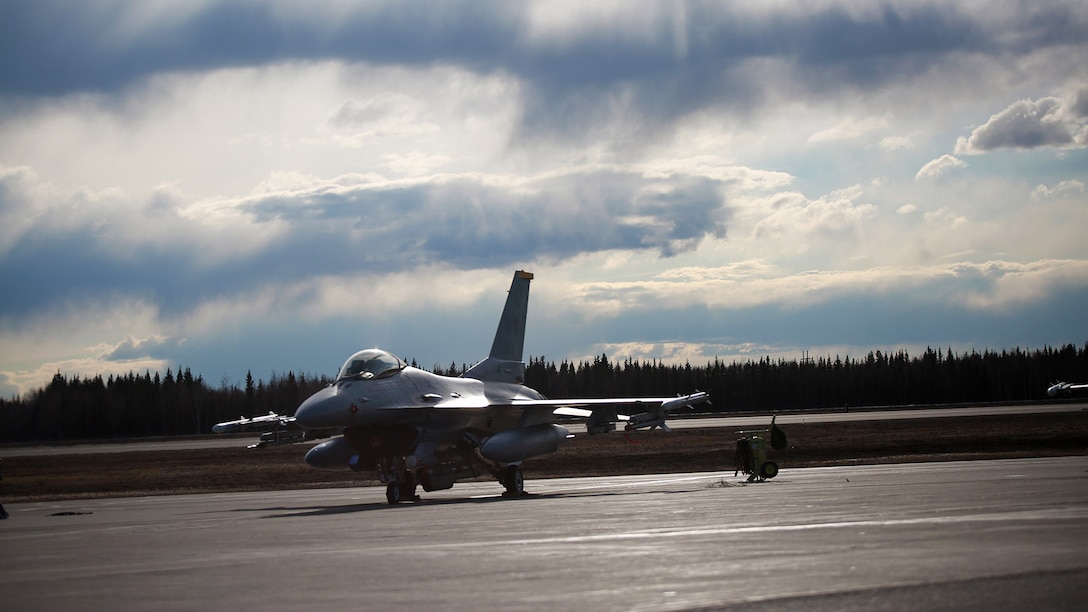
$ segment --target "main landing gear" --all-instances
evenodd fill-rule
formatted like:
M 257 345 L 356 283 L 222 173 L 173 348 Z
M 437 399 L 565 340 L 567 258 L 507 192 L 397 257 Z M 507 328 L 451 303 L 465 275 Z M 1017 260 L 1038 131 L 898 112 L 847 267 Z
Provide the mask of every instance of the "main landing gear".
M 502 477 L 500 481 L 505 487 L 504 497 L 519 497 L 524 495 L 524 477 L 518 465 L 509 465 L 504 469 Z
M 403 459 L 398 457 L 382 457 L 377 460 L 376 465 L 381 480 L 386 483 L 386 499 L 389 504 L 394 505 L 404 502 L 417 502 L 421 499 L 416 493 L 417 487 L 422 485 L 425 491 L 431 491 L 450 488 L 458 477 L 467 478 L 476 474 L 474 470 L 470 471 L 467 466 L 463 469 L 446 465 L 429 468 L 423 468 L 417 473 L 407 468 Z M 514 498 L 525 496 L 524 477 L 519 464 L 504 464 L 486 461 L 484 464 L 504 488 L 503 497 Z

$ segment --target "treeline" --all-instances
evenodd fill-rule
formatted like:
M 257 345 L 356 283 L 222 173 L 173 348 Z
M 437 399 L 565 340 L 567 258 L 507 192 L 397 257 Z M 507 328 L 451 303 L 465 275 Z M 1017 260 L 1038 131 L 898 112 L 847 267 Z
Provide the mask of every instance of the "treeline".
M 57 373 L 46 387 L 21 398 L 0 401 L 0 441 L 8 442 L 69 440 L 207 434 L 215 423 L 276 411 L 281 414 L 292 414 L 299 403 L 314 392 L 332 382 L 331 377 L 289 373 L 284 376 L 273 375 L 268 382 L 256 381 L 248 371 L 244 387 L 226 384 L 217 388 L 209 386 L 200 375 L 194 376 L 189 368 L 179 369 L 176 374 L 170 368 L 161 378 L 158 372 L 131 373 L 121 376 L 83 378 Z
M 680 392 L 710 391 L 713 411 L 743 412 L 890 405 L 1043 400 L 1048 385 L 1057 380 L 1081 382 L 1088 378 L 1088 345 L 1079 348 L 1071 344 L 1058 348 L 955 353 L 951 350 L 927 349 L 921 356 L 875 351 L 859 359 L 831 356 L 797 360 L 773 359 L 726 363 L 718 359 L 701 366 L 627 360 L 616 363 L 603 354 L 590 361 L 557 363 L 533 356 L 527 364 L 526 384 L 551 397 L 670 396 Z M 210 386 L 186 368 L 159 373 L 87 378 L 59 374 L 44 388 L 20 398 L 0 400 L 0 442 L 41 441 L 205 434 L 217 422 L 275 412 L 288 415 L 309 395 L 332 382 L 331 377 L 289 373 L 258 381 L 248 372 L 244 385 Z M 468 367 L 454 365 L 431 368 L 436 374 L 459 375 Z
M 543 359 L 531 359 L 527 371 L 527 384 L 552 397 L 667 396 L 698 389 L 708 391 L 714 403 L 712 410 L 733 412 L 836 408 L 862 406 L 1027 401 L 1045 399 L 1047 387 L 1057 380 L 1082 382 L 1088 378 L 1088 342 L 1079 348 L 1073 345 L 1035 350 L 971 351 L 956 355 L 953 351 L 929 348 L 920 356 L 910 356 L 905 350 L 887 354 L 876 350 L 859 359 L 831 356 L 793 360 L 763 358 L 753 361 L 725 363 L 717 359 L 701 367 L 627 361 L 612 363 L 603 355 L 588 363 L 556 365 Z

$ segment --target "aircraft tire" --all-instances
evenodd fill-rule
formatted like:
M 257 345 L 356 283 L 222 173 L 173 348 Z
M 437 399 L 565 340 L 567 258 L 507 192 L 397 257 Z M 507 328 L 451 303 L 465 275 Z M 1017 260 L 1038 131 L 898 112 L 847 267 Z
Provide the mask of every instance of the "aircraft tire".
M 524 478 L 519 466 L 515 465 L 511 465 L 506 468 L 503 481 L 508 496 L 521 496 L 524 492 Z
M 775 477 L 778 473 L 779 469 L 777 464 L 773 461 L 765 461 L 760 467 L 760 476 L 765 479 L 770 479 Z
M 402 494 L 401 486 L 397 483 L 390 483 L 387 485 L 386 494 L 387 502 L 392 505 L 398 504 L 401 500 Z

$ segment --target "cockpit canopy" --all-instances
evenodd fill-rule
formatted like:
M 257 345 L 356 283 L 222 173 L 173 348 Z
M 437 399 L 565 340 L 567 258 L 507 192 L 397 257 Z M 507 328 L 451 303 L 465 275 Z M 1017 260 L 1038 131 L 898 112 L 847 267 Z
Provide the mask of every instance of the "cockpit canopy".
M 357 352 L 348 359 L 339 371 L 337 379 L 363 379 L 382 378 L 392 376 L 400 372 L 406 365 L 403 361 L 388 352 L 375 348 Z

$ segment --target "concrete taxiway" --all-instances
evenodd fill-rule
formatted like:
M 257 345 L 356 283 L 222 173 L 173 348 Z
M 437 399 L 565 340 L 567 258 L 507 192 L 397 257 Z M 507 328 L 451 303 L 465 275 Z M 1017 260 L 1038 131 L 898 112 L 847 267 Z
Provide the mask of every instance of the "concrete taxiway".
M 1080 609 L 1088 594 L 1088 457 L 783 470 L 774 481 L 747 484 L 730 472 L 528 481 L 526 498 L 503 499 L 497 483 L 469 483 L 424 496 L 422 503 L 387 506 L 382 488 L 336 489 L 9 504 L 10 518 L 0 522 L 0 598 L 6 610 L 71 609 L 528 609 L 665 610 L 726 607 L 757 610 L 932 609 L 985 610 L 1048 606 L 1051 610 Z

